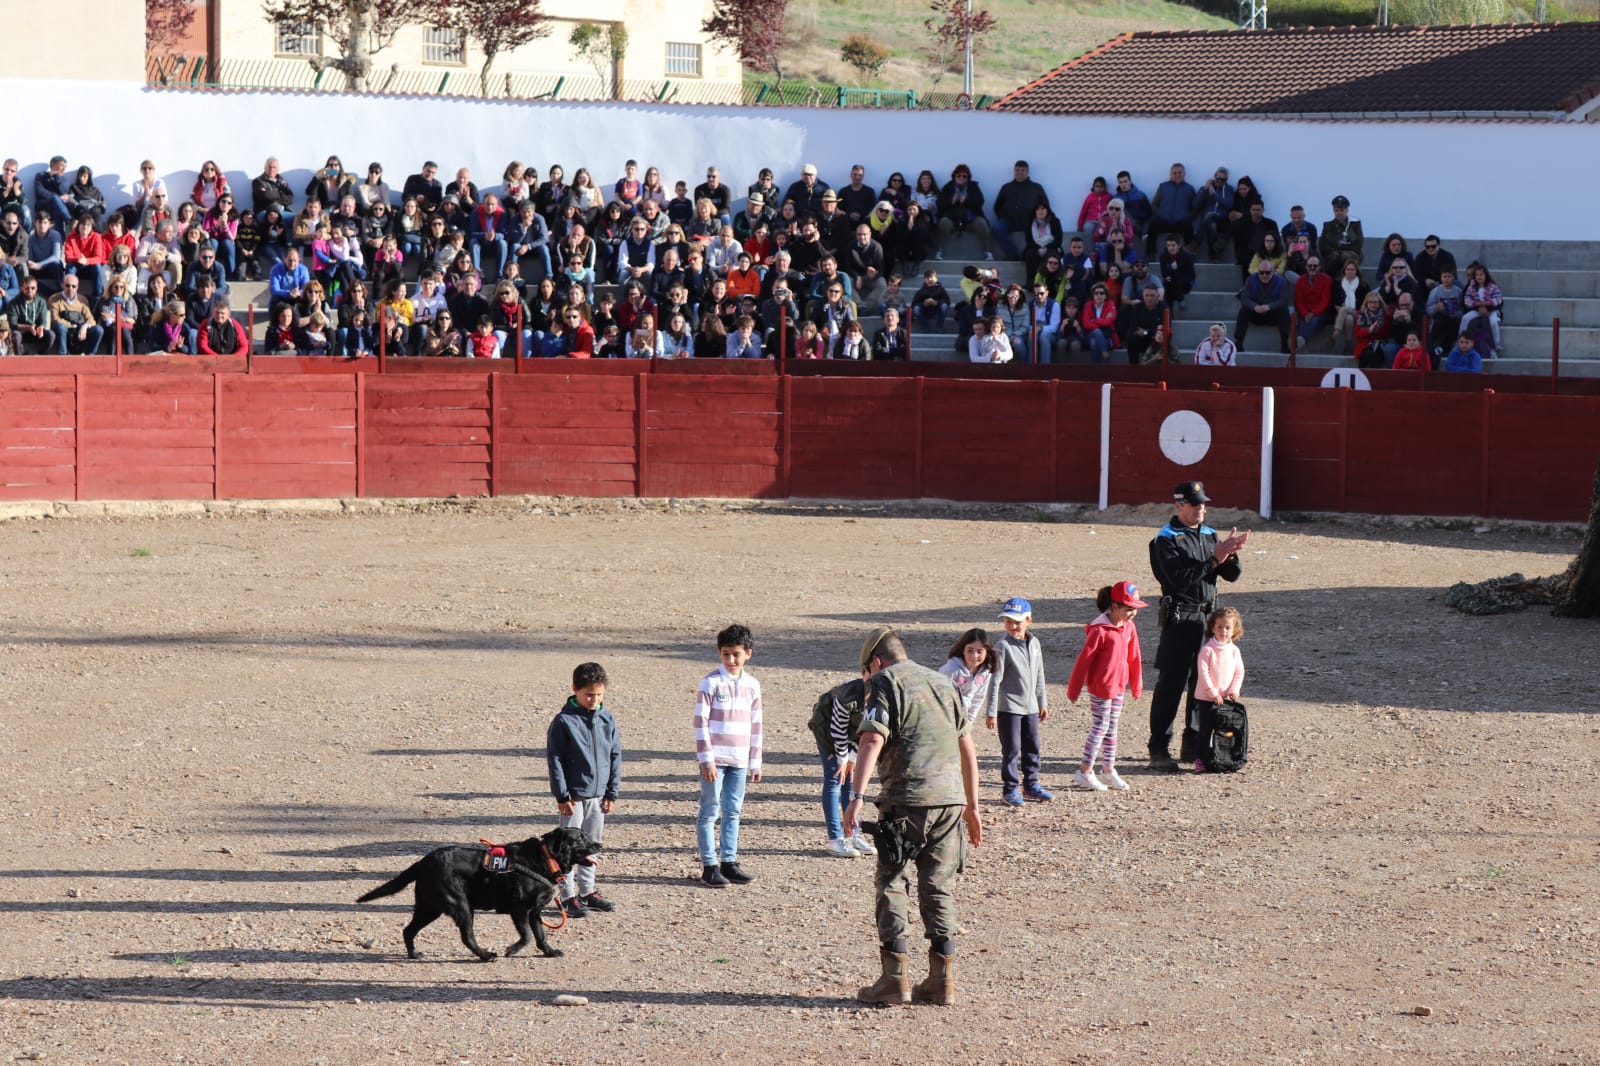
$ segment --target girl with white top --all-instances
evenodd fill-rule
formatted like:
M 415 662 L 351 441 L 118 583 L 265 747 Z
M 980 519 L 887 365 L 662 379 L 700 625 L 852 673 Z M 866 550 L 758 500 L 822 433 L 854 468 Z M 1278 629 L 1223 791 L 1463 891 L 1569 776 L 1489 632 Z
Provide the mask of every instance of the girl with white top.
M 1199 344 L 1195 353 L 1195 364 L 1202 366 L 1236 366 L 1237 348 L 1233 341 L 1226 336 L 1226 331 L 1221 323 L 1212 323 L 1209 329 L 1209 336 Z
M 967 720 L 972 723 L 987 703 L 989 684 L 992 678 L 995 660 L 995 649 L 986 631 L 981 628 L 972 628 L 963 633 L 950 648 L 947 660 L 938 670 L 951 678 L 961 696 Z

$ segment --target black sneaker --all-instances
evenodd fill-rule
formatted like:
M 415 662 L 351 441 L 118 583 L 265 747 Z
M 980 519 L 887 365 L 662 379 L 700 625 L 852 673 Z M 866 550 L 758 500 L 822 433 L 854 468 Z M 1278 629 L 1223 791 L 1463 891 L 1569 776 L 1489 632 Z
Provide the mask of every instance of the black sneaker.
M 597 892 L 581 897 L 582 903 L 588 910 L 609 913 L 615 911 L 616 905 L 608 899 Z
M 701 879 L 702 883 L 709 887 L 719 888 L 728 887 L 731 883 L 724 875 L 721 869 L 716 865 L 704 865 Z
M 588 910 L 581 899 L 577 897 L 573 897 L 562 902 L 562 912 L 569 918 L 584 918 L 588 916 Z
M 1181 769 L 1177 760 L 1172 757 L 1169 751 L 1152 751 L 1149 756 L 1151 769 L 1156 772 L 1167 773 L 1179 773 Z
M 737 862 L 722 862 L 720 871 L 727 881 L 736 884 L 747 884 L 754 881 L 755 877 L 742 870 Z

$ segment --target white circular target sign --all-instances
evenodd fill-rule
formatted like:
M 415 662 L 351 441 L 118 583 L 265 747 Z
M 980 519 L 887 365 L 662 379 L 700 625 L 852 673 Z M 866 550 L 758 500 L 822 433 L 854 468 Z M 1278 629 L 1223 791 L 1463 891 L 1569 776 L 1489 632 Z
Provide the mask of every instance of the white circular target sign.
M 1211 445 L 1212 433 L 1210 425 L 1202 415 L 1192 410 L 1179 410 L 1170 414 L 1164 419 L 1159 432 L 1159 444 L 1166 457 L 1176 464 L 1184 466 L 1196 464 L 1207 454 Z

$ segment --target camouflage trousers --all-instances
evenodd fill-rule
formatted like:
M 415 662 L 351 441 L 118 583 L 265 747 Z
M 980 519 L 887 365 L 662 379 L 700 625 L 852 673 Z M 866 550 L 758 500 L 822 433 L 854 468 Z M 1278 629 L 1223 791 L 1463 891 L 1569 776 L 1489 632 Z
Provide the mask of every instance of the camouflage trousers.
M 920 836 L 921 845 L 913 857 L 899 866 L 888 861 L 880 848 L 876 870 L 876 923 L 880 944 L 887 945 L 905 941 L 908 925 L 910 867 L 915 866 L 918 904 L 926 938 L 931 942 L 953 941 L 958 927 L 953 886 L 964 866 L 963 812 L 964 806 L 931 807 L 880 807 L 880 819 L 905 818 L 911 823 L 913 840 Z

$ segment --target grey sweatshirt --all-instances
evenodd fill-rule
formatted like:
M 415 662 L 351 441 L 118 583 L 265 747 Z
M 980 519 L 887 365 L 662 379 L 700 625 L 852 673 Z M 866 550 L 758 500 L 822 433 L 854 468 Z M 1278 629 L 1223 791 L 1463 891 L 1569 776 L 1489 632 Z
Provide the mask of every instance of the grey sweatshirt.
M 993 718 L 998 713 L 1032 715 L 1048 707 L 1041 644 L 1031 633 L 1024 643 L 1006 635 L 995 643 L 996 661 L 989 689 L 986 717 Z

